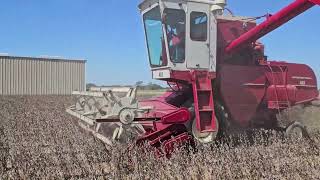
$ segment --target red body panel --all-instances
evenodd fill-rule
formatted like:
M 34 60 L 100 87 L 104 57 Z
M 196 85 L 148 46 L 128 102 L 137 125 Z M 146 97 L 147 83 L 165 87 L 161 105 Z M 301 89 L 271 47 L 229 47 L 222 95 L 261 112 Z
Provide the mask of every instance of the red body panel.
M 226 64 L 222 65 L 218 74 L 218 78 L 220 83 L 220 93 L 224 102 L 235 122 L 242 127 L 247 127 L 254 118 L 258 116 L 259 110 L 264 109 L 264 111 L 271 111 L 273 109 L 281 110 L 298 104 L 311 102 L 318 96 L 317 83 L 315 75 L 311 68 L 302 64 L 282 63 L 272 62 L 268 65 L 246 66 L 230 65 Z M 278 70 L 282 67 L 282 71 Z
M 217 43 L 219 47 L 224 48 L 237 38 L 238 38 L 243 34 L 252 29 L 256 27 L 256 23 L 254 22 L 246 22 L 244 27 L 244 21 L 234 21 L 221 18 L 217 20 L 218 26 L 218 41 Z
M 191 119 L 190 113 L 188 109 L 186 108 L 180 108 L 180 109 L 176 111 L 164 116 L 161 118 L 161 122 L 165 124 L 180 123 L 185 123 Z
M 140 100 L 139 105 L 142 107 L 148 107 L 152 108 L 152 110 L 143 114 L 145 116 L 142 118 L 162 118 L 162 117 L 175 112 L 179 109 L 178 108 L 170 104 L 165 101 L 165 97 L 168 97 L 173 93 L 169 93 L 159 98 L 150 99 L 141 101 Z
M 304 103 L 309 102 L 313 100 L 317 97 L 319 92 L 318 93 L 317 80 L 315 74 L 312 69 L 308 66 L 303 64 L 297 64 L 290 63 L 286 64 L 288 68 L 287 81 L 287 82 L 290 86 L 291 85 L 295 86 L 297 89 L 295 96 L 295 104 Z
M 267 87 L 267 80 L 265 76 L 264 67 L 254 66 L 253 67 L 233 65 L 222 65 L 220 70 L 218 73 L 218 79 L 220 83 L 220 91 L 221 97 L 225 105 L 228 109 L 231 115 L 242 127 L 246 127 L 249 125 L 249 121 L 254 117 L 257 111 L 258 106 L 262 101 L 262 100 L 265 95 Z
M 318 5 L 320 5 L 320 0 L 308 0 Z

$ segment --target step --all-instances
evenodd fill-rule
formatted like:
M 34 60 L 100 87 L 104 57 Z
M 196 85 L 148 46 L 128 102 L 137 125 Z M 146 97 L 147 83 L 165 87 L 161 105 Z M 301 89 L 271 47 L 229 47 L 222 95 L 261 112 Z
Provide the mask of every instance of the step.
M 197 89 L 198 92 L 211 92 L 211 89 Z
M 290 107 L 291 103 L 290 105 L 290 102 L 284 101 L 269 101 L 268 103 L 268 107 L 272 109 L 277 108 L 286 108 Z
M 199 109 L 200 112 L 213 112 L 213 109 Z

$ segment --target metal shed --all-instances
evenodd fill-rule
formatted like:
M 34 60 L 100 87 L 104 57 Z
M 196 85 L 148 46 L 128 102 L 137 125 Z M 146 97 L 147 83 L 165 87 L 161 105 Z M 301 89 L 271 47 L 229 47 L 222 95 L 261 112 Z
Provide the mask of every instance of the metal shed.
M 0 95 L 70 95 L 74 90 L 85 91 L 85 60 L 73 60 L 47 57 L 45 58 L 6 56 L 0 56 Z

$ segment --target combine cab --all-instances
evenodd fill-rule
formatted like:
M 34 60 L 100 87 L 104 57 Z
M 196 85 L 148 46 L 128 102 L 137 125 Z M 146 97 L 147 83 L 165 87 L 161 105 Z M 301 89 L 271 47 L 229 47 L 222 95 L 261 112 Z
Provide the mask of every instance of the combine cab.
M 274 15 L 267 15 L 265 21 L 259 25 L 255 23 L 255 18 L 224 15 L 226 1 L 221 0 L 145 0 L 139 6 L 143 19 L 150 64 L 153 78 L 159 80 L 168 82 L 172 90 L 159 97 L 137 102 L 136 95 L 137 88 L 132 88 L 125 97 L 117 97 L 113 91 L 103 92 L 73 92 L 79 97 L 75 106 L 69 108 L 67 112 L 79 118 L 83 127 L 87 129 L 104 142 L 111 145 L 113 141 L 118 140 L 125 134 L 132 134 L 138 138 L 137 143 L 147 143 L 157 149 L 161 153 L 170 153 L 176 144 L 197 141 L 201 143 L 211 143 L 233 128 L 244 130 L 254 128 L 278 128 L 280 124 L 276 117 L 281 112 L 299 104 L 308 104 L 318 97 L 317 82 L 315 75 L 311 68 L 305 65 L 268 60 L 264 52 L 264 45 L 257 40 L 312 7 L 320 4 L 320 0 L 297 0 L 292 3 Z M 292 122 L 286 125 L 288 131 L 297 127 L 303 130 L 303 126 L 296 122 Z

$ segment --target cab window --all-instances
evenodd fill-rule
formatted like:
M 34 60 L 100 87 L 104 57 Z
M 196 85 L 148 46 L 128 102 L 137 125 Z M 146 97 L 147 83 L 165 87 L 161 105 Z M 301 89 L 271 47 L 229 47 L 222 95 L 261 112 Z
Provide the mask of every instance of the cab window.
M 208 22 L 208 18 L 206 13 L 200 12 L 191 12 L 190 17 L 190 38 L 194 41 L 207 41 L 207 34 L 208 26 L 207 28 Z
M 144 24 L 148 50 L 151 67 L 155 67 L 166 66 L 167 64 L 164 42 L 162 24 L 161 19 L 161 15 L 159 5 L 143 15 Z
M 178 9 L 168 9 L 168 8 L 164 10 L 165 23 L 166 35 L 167 35 L 168 47 L 171 61 L 174 63 L 183 63 L 185 60 L 185 42 L 186 22 L 186 15 L 184 10 Z

